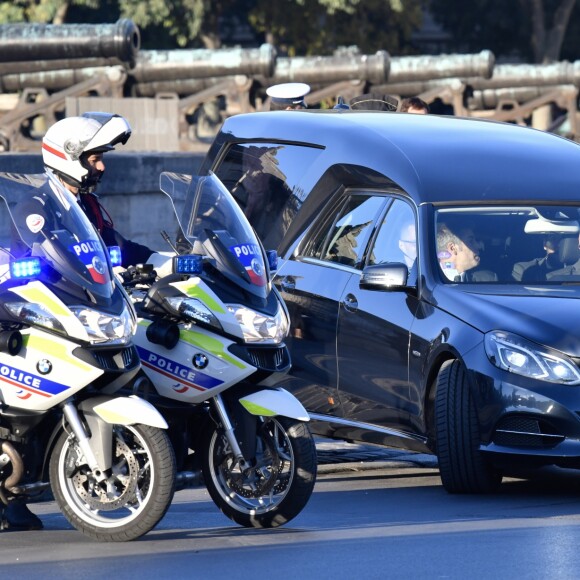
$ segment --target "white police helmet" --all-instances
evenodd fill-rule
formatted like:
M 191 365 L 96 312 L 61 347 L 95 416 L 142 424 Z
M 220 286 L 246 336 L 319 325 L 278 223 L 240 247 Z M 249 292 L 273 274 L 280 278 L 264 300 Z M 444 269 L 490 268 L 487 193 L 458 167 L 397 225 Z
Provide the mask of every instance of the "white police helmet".
M 103 173 L 91 175 L 86 160 L 89 154 L 113 150 L 115 145 L 119 143 L 125 144 L 131 134 L 131 128 L 126 120 L 118 115 L 106 113 L 86 113 L 81 116 L 65 118 L 59 121 L 49 128 L 42 141 L 42 153 L 44 165 L 51 169 L 65 181 L 74 187 L 85 188 L 95 187 Z

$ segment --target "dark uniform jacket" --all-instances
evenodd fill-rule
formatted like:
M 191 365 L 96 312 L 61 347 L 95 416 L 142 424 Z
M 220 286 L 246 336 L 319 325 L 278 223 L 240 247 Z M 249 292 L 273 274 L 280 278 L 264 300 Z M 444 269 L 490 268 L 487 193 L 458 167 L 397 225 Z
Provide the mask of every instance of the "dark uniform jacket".
M 100 203 L 97 196 L 91 193 L 80 194 L 79 204 L 91 222 L 96 227 L 104 241 L 106 246 L 120 246 L 122 257 L 122 267 L 126 267 L 146 262 L 153 252 L 152 250 L 145 246 L 131 241 L 124 238 L 119 232 L 114 229 L 112 220 L 109 215 Z

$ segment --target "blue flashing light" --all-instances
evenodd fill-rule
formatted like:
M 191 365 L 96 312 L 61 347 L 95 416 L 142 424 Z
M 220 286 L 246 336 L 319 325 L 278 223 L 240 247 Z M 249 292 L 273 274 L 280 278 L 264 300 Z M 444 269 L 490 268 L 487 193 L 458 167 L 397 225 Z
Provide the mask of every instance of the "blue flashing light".
M 202 273 L 203 269 L 203 257 L 199 255 L 183 255 L 174 257 L 174 271 L 179 274 L 198 275 Z
M 16 279 L 29 278 L 36 278 L 42 271 L 40 258 L 25 258 L 16 260 L 10 262 L 10 267 L 11 277 Z
M 122 254 L 121 250 L 119 246 L 108 246 L 108 250 L 111 262 L 113 267 L 122 265 Z
M 266 253 L 268 261 L 268 263 L 270 271 L 274 272 L 277 270 L 278 266 L 278 256 L 276 250 L 267 250 Z

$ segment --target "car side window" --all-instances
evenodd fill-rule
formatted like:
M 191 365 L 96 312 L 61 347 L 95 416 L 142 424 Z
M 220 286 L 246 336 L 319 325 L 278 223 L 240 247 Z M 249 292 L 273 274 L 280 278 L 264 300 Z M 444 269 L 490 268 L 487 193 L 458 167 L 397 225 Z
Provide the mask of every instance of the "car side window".
M 366 249 L 378 218 L 385 203 L 384 196 L 366 194 L 353 194 L 347 197 L 345 201 L 331 219 L 326 222 L 328 226 L 320 229 L 311 246 L 310 255 L 323 260 L 353 266 L 358 266 L 362 264 Z
M 391 205 L 381 225 L 368 258 L 368 264 L 404 263 L 407 267 L 410 274 L 417 258 L 416 229 L 415 215 L 410 205 L 406 202 L 396 198 Z
M 321 152 L 320 148 L 296 145 L 264 143 L 233 144 L 214 171 L 218 177 L 235 198 L 266 247 L 274 250 L 284 235 L 304 200 L 304 193 L 298 183 L 310 165 L 315 162 Z

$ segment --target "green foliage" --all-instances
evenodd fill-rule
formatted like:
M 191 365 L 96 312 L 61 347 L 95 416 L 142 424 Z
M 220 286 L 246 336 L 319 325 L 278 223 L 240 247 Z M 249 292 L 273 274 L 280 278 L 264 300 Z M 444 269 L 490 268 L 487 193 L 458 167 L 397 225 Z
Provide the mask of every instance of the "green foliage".
M 185 47 L 200 34 L 205 16 L 209 11 L 211 2 L 204 0 L 118 0 L 121 11 L 121 16 L 125 18 L 131 18 L 140 28 L 145 29 L 149 27 L 160 28 L 173 39 L 178 47 Z
M 410 36 L 421 24 L 421 5 L 424 0 L 0 0 L 0 22 L 113 22 L 119 18 L 130 18 L 140 27 L 143 48 L 173 48 L 193 46 L 217 47 L 234 31 L 249 22 L 258 42 L 263 39 L 275 43 L 282 51 L 292 55 L 330 54 L 339 46 L 358 45 L 363 53 L 386 49 L 393 54 L 404 54 L 410 51 Z
M 257 0 L 255 7 L 249 14 L 249 21 L 255 29 L 262 32 L 291 56 L 300 55 L 330 54 L 339 46 L 356 45 L 365 53 L 372 53 L 378 50 L 386 50 L 393 54 L 403 54 L 411 51 L 410 38 L 412 32 L 420 27 L 422 21 L 421 0 L 346 0 L 278 0 L 274 3 L 270 0 Z
M 488 48 L 498 57 L 516 57 L 529 62 L 534 62 L 534 40 L 531 6 L 532 0 L 471 0 L 467 2 L 460 0 L 430 0 L 430 9 L 433 16 L 451 35 L 452 50 L 459 52 L 476 52 Z M 556 24 L 558 26 L 568 27 L 568 33 L 564 40 L 564 58 L 573 56 L 566 52 L 573 42 L 576 56 L 572 58 L 577 59 L 577 36 L 572 36 L 571 31 L 577 31 L 580 25 L 580 9 L 577 2 L 572 12 L 570 22 Z M 554 18 L 564 0 L 538 0 L 542 8 L 544 29 L 546 33 L 555 25 Z

